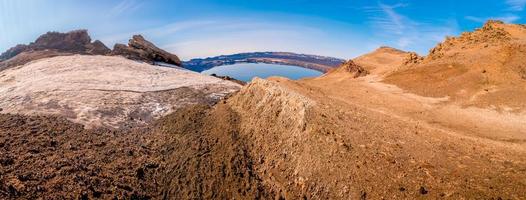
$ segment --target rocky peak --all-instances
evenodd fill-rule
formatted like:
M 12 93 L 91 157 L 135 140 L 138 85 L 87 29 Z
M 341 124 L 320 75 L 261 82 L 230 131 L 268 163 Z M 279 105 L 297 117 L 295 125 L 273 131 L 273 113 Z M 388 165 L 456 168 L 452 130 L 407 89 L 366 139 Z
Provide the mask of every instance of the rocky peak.
M 54 32 L 48 32 L 40 36 L 33 42 L 27 45 L 21 44 L 11 48 L 2 54 L 0 56 L 0 60 L 7 60 L 16 56 L 24 52 L 47 51 L 52 51 L 68 53 L 89 54 L 104 55 L 110 52 L 110 51 L 102 42 L 98 41 L 91 43 L 91 39 L 87 31 L 88 30 L 75 30 L 66 33 Z
M 75 51 L 80 52 L 86 50 L 86 45 L 90 44 L 91 40 L 87 30 L 75 30 L 67 33 L 49 32 L 37 38 L 34 43 L 29 44 L 31 45 L 33 50 L 39 50 L 52 49 L 68 51 Z
M 377 53 L 405 53 L 407 52 L 391 47 L 386 46 L 382 46 L 380 47 L 373 52 Z
M 129 41 L 127 46 L 123 44 L 116 44 L 111 54 L 114 55 L 120 55 L 130 59 L 143 61 L 148 63 L 159 62 L 163 62 L 169 64 L 173 64 L 178 66 L 182 66 L 182 63 L 179 58 L 175 55 L 161 49 L 156 46 L 152 43 L 146 40 L 143 36 L 139 35 L 134 35 Z

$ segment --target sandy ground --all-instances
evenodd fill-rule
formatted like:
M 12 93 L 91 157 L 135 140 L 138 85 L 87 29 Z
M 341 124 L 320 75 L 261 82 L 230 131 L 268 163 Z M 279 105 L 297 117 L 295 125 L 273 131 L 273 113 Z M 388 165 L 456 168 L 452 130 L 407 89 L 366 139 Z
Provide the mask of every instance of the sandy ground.
M 120 57 L 100 56 L 84 56 L 77 55 L 50 58 L 38 60 L 25 65 L 5 70 L 0 72 L 0 106 L 4 113 L 31 114 L 57 114 L 66 117 L 71 120 L 91 127 L 96 126 L 119 127 L 129 124 L 143 124 L 172 112 L 174 108 L 194 103 L 211 103 L 239 89 L 240 85 L 185 70 L 150 65 L 125 59 Z
M 166 116 L 144 128 L 115 130 L 101 129 L 85 130 L 80 126 L 59 118 L 0 115 L 0 146 L 4 160 L 0 160 L 0 198 L 32 198 L 38 196 L 49 198 L 142 198 L 165 199 L 526 199 L 526 151 L 523 141 L 498 138 L 503 136 L 514 138 L 518 136 L 501 134 L 494 138 L 481 135 L 470 126 L 464 127 L 443 125 L 457 116 L 441 110 L 449 99 L 424 97 L 407 93 L 390 85 L 376 82 L 374 77 L 353 78 L 351 74 L 333 74 L 319 78 L 293 81 L 282 78 L 256 79 L 231 97 L 212 106 L 190 106 Z M 468 108 L 466 112 L 474 120 L 479 119 Z M 413 111 L 433 112 L 427 117 Z M 445 121 L 441 123 L 431 123 L 430 119 Z M 447 109 L 465 109 L 453 107 Z

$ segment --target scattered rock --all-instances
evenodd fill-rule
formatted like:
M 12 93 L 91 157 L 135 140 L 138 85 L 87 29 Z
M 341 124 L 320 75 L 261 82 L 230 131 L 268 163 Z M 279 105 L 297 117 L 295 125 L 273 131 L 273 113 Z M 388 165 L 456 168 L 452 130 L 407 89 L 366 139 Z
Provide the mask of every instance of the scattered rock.
M 416 53 L 414 52 L 410 52 L 404 62 L 404 65 L 412 64 L 416 64 L 422 61 L 424 58 L 420 56 Z

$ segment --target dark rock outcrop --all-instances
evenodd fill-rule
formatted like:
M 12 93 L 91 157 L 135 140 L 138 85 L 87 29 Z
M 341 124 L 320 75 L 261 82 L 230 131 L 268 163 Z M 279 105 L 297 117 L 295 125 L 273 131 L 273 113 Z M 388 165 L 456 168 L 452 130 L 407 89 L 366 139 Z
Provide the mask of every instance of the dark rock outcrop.
M 236 79 L 229 76 L 223 76 L 215 74 L 211 74 L 211 76 L 222 79 L 223 80 L 231 81 L 232 82 L 242 85 L 246 85 L 246 82 L 239 80 Z
M 28 45 L 20 44 L 18 45 L 16 45 L 16 46 L 9 49 L 5 52 L 1 54 L 0 55 L 0 61 L 6 60 L 15 56 L 27 50 L 29 47 Z
M 336 69 L 336 71 L 341 72 L 348 73 L 353 75 L 353 78 L 356 78 L 368 75 L 369 73 L 368 71 L 361 66 L 355 63 L 351 60 L 349 60 Z
M 0 70 L 2 70 L 13 66 L 22 65 L 31 61 L 43 58 L 65 55 L 77 54 L 98 55 L 107 55 L 112 51 L 101 42 L 97 40 L 92 43 L 87 30 L 75 30 L 67 33 L 49 32 L 39 37 L 33 42 L 27 45 L 21 44 L 9 49 L 0 55 Z
M 179 58 L 175 55 L 165 51 L 157 47 L 152 43 L 146 40 L 140 35 L 134 35 L 129 41 L 128 46 L 121 44 L 116 44 L 110 55 L 118 55 L 123 56 L 129 59 L 138 60 L 150 63 L 159 62 L 176 65 L 178 66 L 182 66 L 182 63 Z
M 111 53 L 111 50 L 107 47 L 99 40 L 96 40 L 92 43 L 87 45 L 88 49 L 88 51 L 86 51 L 90 54 L 97 55 L 107 55 Z

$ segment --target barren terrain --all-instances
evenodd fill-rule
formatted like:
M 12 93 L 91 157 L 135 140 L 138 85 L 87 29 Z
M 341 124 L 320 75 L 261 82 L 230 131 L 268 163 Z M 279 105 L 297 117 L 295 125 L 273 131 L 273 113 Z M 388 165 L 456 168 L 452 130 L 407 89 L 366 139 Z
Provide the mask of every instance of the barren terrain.
M 349 61 L 319 77 L 295 81 L 279 77 L 264 79 L 257 78 L 243 86 L 227 81 L 190 72 L 153 66 L 116 57 L 92 56 L 68 56 L 40 60 L 0 72 L 0 106 L 3 110 L 0 119 L 0 199 L 32 198 L 175 199 L 526 199 L 526 113 L 523 95 L 526 84 L 522 75 L 524 26 L 491 21 L 482 28 L 455 38 L 450 38 L 438 46 L 426 57 L 386 47 Z

